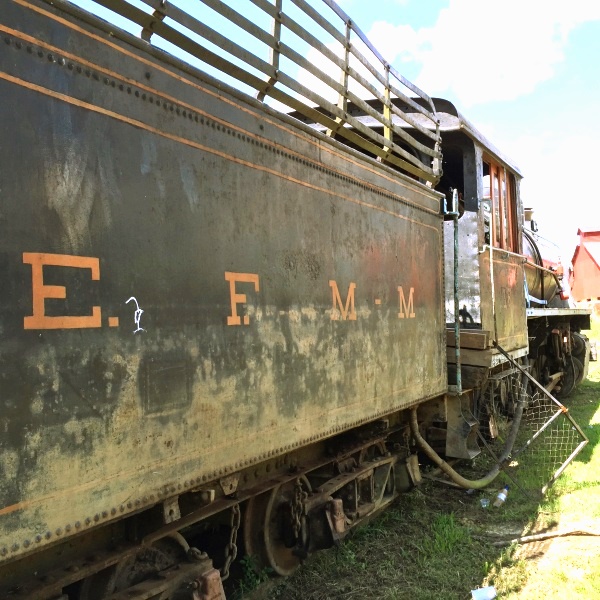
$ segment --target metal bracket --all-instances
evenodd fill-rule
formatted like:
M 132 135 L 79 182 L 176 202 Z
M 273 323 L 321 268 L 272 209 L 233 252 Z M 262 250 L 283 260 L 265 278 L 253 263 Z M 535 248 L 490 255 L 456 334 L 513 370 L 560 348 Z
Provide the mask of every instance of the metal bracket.
M 168 524 L 178 520 L 181 518 L 181 514 L 178 502 L 178 496 L 166 500 L 163 504 L 163 511 L 164 523 Z
M 143 40 L 147 42 L 150 42 L 151 37 L 153 34 L 154 25 L 163 21 L 167 15 L 166 13 L 167 9 L 167 0 L 161 0 L 159 5 L 152 15 L 153 19 L 146 27 L 144 27 L 140 35 Z
M 237 489 L 239 481 L 239 474 L 233 474 L 223 478 L 218 481 L 225 495 L 229 495 L 235 493 Z

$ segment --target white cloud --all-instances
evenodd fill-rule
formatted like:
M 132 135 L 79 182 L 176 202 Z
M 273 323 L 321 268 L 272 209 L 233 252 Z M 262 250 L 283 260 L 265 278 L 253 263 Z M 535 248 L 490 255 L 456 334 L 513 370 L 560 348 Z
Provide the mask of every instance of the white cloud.
M 577 232 L 578 228 L 600 227 L 600 209 L 598 209 L 598 195 L 594 188 L 590 186 L 590 178 L 584 174 L 590 166 L 591 156 L 587 151 L 591 149 L 590 140 L 586 132 L 574 133 L 567 133 L 563 130 L 554 130 L 540 134 L 524 136 L 514 139 L 510 149 L 525 174 L 521 187 L 521 196 L 525 205 L 534 207 L 541 234 L 555 241 L 561 247 L 565 261 L 570 260 L 577 242 Z
M 375 23 L 368 35 L 388 60 L 403 68 L 400 63 L 412 61 L 423 65 L 415 83 L 431 95 L 442 94 L 453 97 L 464 107 L 491 101 L 511 100 L 534 91 L 538 84 L 553 77 L 557 67 L 564 59 L 564 48 L 573 29 L 583 22 L 600 19 L 600 3 L 595 0 L 573 0 L 567 5 L 561 0 L 506 0 L 501 4 L 478 0 L 450 0 L 449 7 L 440 11 L 436 24 L 431 28 L 414 29 L 406 25 L 395 26 L 382 22 Z
M 421 29 L 416 31 L 409 25 L 399 25 L 395 26 L 388 22 L 384 21 L 377 21 L 372 26 L 367 36 L 373 43 L 382 56 L 391 63 L 406 62 L 416 61 L 421 63 L 425 57 L 426 50 L 430 50 L 429 31 L 431 30 Z

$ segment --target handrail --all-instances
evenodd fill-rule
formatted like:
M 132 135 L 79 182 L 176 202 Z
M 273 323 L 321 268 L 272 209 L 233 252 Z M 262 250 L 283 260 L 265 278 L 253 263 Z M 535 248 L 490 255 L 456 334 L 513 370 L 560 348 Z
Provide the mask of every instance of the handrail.
M 92 0 L 142 28 L 141 38 L 151 44 L 158 38 L 177 47 L 178 57 L 195 65 L 197 60 L 253 89 L 257 99 L 262 101 L 268 96 L 301 115 L 311 122 L 324 126 L 329 135 L 339 137 L 386 162 L 430 184 L 436 184 L 441 176 L 441 141 L 440 126 L 432 99 L 396 71 L 378 52 L 363 33 L 333 0 L 227 0 L 196 0 L 194 11 L 177 0 L 138 0 L 155 12 L 146 12 L 128 0 Z M 259 23 L 244 16 L 244 11 L 250 4 L 261 12 L 271 27 L 269 31 Z M 376 128 L 368 126 L 348 110 L 349 105 L 374 119 Z M 239 39 L 249 37 L 252 42 L 243 46 Z M 307 74 L 314 79 L 313 85 L 302 78 Z M 365 97 L 379 101 L 376 108 Z M 269 58 L 260 56 L 268 50 Z

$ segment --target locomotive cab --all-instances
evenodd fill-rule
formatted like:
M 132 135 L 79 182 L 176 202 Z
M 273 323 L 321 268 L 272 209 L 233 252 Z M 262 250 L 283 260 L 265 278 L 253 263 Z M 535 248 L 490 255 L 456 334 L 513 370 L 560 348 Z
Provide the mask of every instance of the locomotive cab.
M 445 311 L 447 326 L 452 327 L 455 321 L 454 284 L 457 283 L 460 327 L 463 331 L 460 342 L 462 363 L 475 367 L 477 381 L 482 377 L 481 369 L 486 370 L 506 361 L 503 355 L 492 346 L 494 341 L 516 359 L 528 355 L 524 261 L 522 254 L 523 209 L 519 194 L 519 187 L 522 176 L 518 168 L 465 119 L 451 102 L 443 99 L 433 99 L 441 133 L 443 150 L 442 177 L 434 188 L 445 195 L 441 210 L 449 210 L 454 189 L 458 192 L 459 217 L 457 248 L 458 266 L 455 277 L 454 255 L 455 249 L 453 218 L 448 214 L 444 225 L 445 265 Z M 448 349 L 450 382 L 455 361 L 454 350 Z M 426 138 L 416 130 L 408 129 L 422 144 L 427 144 Z M 372 127 L 377 125 L 367 116 L 361 116 L 361 121 Z M 454 332 L 448 331 L 447 342 L 454 347 Z M 402 110 L 411 113 L 410 106 L 394 101 Z M 418 112 L 410 116 L 418 120 Z M 418 122 L 423 126 L 429 126 L 423 121 Z
M 580 331 L 589 327 L 589 316 L 586 312 L 568 307 L 561 298 L 558 276 L 537 249 L 540 237 L 527 230 L 520 192 L 521 173 L 516 165 L 496 148 L 447 100 L 436 98 L 434 104 L 443 146 L 442 175 L 434 189 L 444 195 L 439 206 L 444 215 L 445 285 L 445 311 L 449 384 L 457 383 L 457 364 L 461 364 L 461 387 L 478 388 L 485 379 L 500 380 L 509 360 L 530 361 L 530 373 L 564 398 L 585 375 L 585 340 Z M 410 104 L 397 99 L 392 102 L 422 127 L 432 128 Z M 377 129 L 382 126 L 358 107 L 348 104 L 348 112 L 363 124 Z M 393 121 L 426 146 L 432 146 L 425 135 L 415 127 Z M 554 329 L 567 343 L 556 344 Z M 370 100 L 371 107 L 382 109 L 378 101 Z M 453 209 L 453 197 L 456 193 L 459 205 Z M 460 330 L 457 350 L 455 326 Z M 578 359 L 573 352 L 584 347 Z M 401 146 L 403 141 L 395 137 L 394 141 Z M 426 155 L 419 155 L 419 160 L 426 161 Z M 581 369 L 572 366 L 582 363 Z
M 528 364 L 529 373 L 559 398 L 565 398 L 585 377 L 587 370 L 588 341 L 581 331 L 589 328 L 589 312 L 571 308 L 562 293 L 559 262 L 547 249 L 552 244 L 526 225 L 525 213 L 520 196 L 521 172 L 465 119 L 449 101 L 436 99 L 435 104 L 441 126 L 444 151 L 443 175 L 436 189 L 447 195 L 455 187 L 463 197 L 464 211 L 458 221 L 444 223 L 446 320 L 449 327 L 455 323 L 455 292 L 458 296 L 460 335 L 459 352 L 456 351 L 454 331 L 447 331 L 450 384 L 455 377 L 457 361 L 461 363 L 463 382 L 466 387 L 475 387 L 482 379 L 489 378 L 494 385 L 504 376 L 506 355 L 495 346 L 501 347 L 512 358 Z M 456 251 L 458 260 L 452 261 Z
M 446 278 L 446 319 L 449 326 L 455 322 L 454 294 L 455 280 L 458 292 L 460 328 L 473 330 L 461 340 L 461 360 L 463 364 L 490 368 L 504 361 L 503 356 L 491 346 L 494 341 L 514 358 L 526 356 L 528 347 L 525 307 L 525 279 L 522 246 L 523 213 L 519 193 L 519 186 L 522 175 L 516 166 L 504 156 L 460 114 L 450 102 L 436 99 L 435 103 L 442 126 L 442 137 L 444 145 L 443 174 L 437 189 L 447 194 L 451 188 L 456 188 L 463 199 L 464 211 L 458 223 L 458 244 L 454 243 L 454 222 L 445 222 Z M 457 269 L 452 261 L 456 249 L 458 254 Z M 450 351 L 448 355 L 450 363 L 455 361 L 454 352 Z M 453 345 L 453 335 L 448 335 L 449 341 Z

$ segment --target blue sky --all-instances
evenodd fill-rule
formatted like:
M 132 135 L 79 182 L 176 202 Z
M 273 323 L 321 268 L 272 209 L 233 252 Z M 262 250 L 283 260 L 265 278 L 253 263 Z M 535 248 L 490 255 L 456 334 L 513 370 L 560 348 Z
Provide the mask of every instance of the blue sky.
M 564 262 L 570 261 L 577 241 L 576 230 L 600 228 L 600 183 L 596 183 L 597 166 L 596 151 L 600 137 L 600 0 L 504 0 L 498 3 L 487 0 L 339 0 L 341 7 L 367 36 L 383 56 L 401 73 L 430 95 L 447 98 L 500 150 L 516 163 L 524 175 L 522 194 L 524 205 L 534 207 L 541 233 L 560 244 Z M 248 0 L 229 0 L 228 4 L 240 11 L 252 15 L 256 10 Z M 200 15 L 203 5 L 197 0 L 174 0 L 189 12 Z M 87 9 L 98 13 L 98 7 L 88 0 L 75 0 Z M 292 4 L 284 0 L 284 11 Z M 131 0 L 139 6 L 145 6 L 138 0 Z
M 600 228 L 600 184 L 596 183 L 597 164 L 596 150 L 600 136 L 600 3 L 595 0 L 505 0 L 499 3 L 486 0 L 386 0 L 367 2 L 360 0 L 342 0 L 341 6 L 394 65 L 430 95 L 448 98 L 493 143 L 519 166 L 523 174 L 522 195 L 525 205 L 533 207 L 542 233 L 560 244 L 564 260 L 570 260 L 576 243 L 578 229 Z

